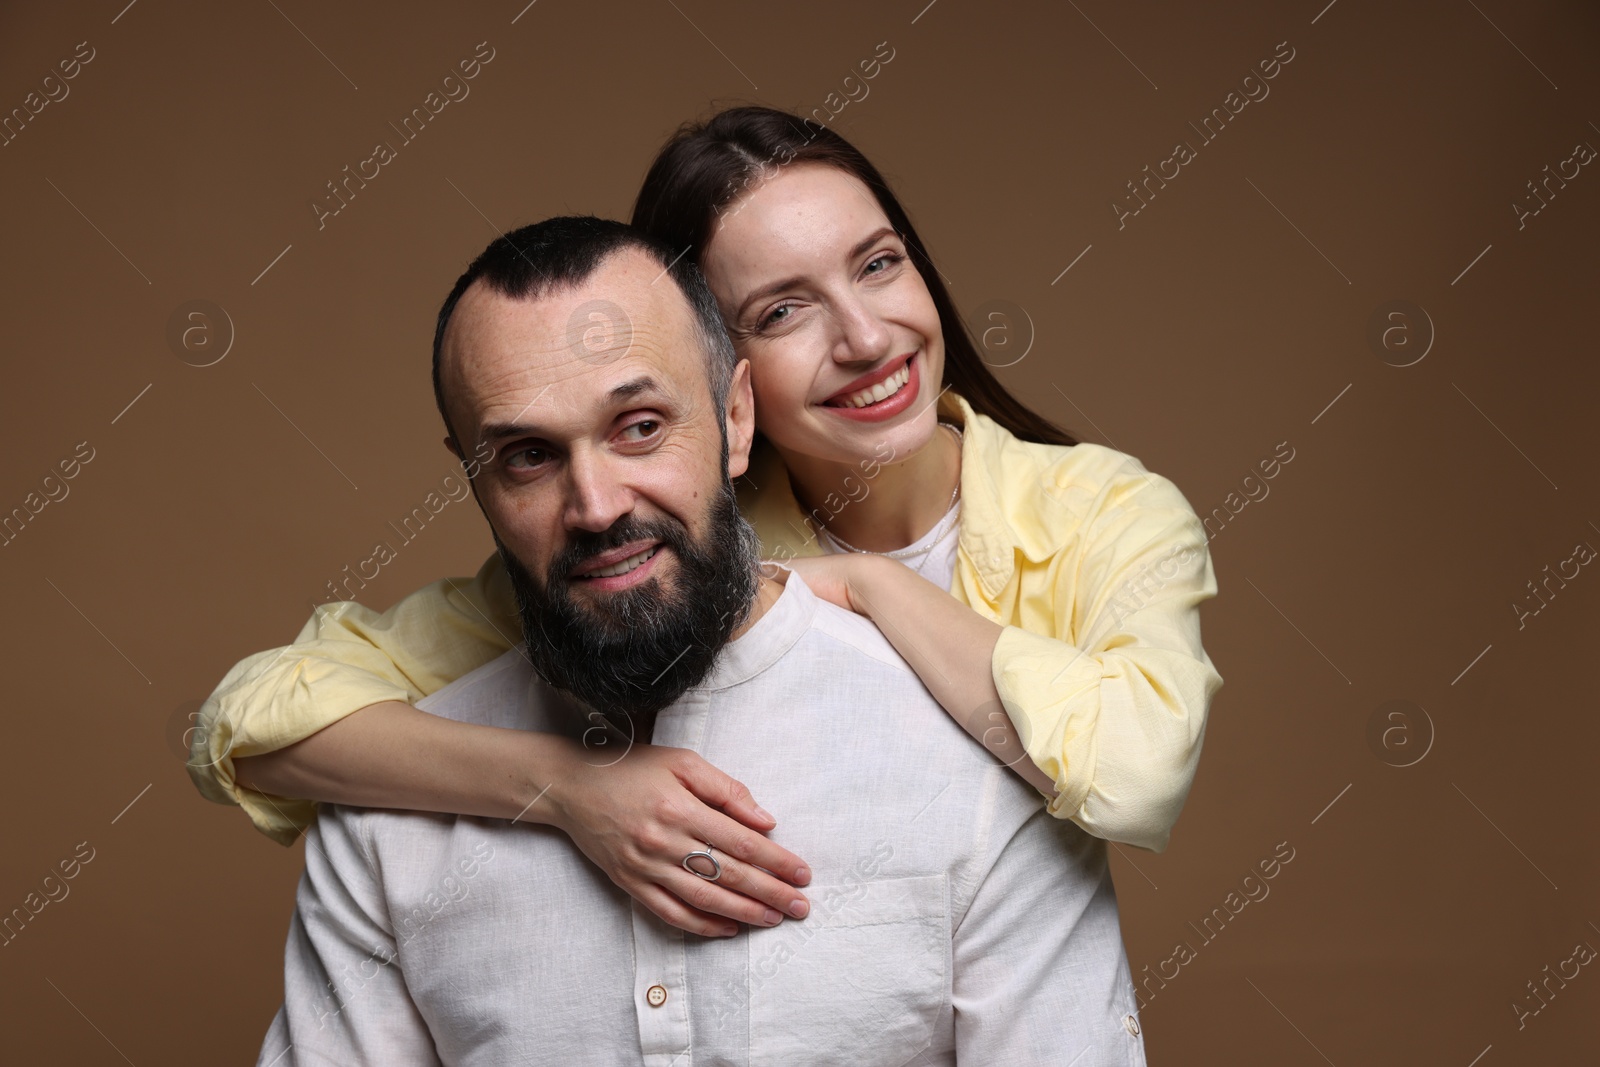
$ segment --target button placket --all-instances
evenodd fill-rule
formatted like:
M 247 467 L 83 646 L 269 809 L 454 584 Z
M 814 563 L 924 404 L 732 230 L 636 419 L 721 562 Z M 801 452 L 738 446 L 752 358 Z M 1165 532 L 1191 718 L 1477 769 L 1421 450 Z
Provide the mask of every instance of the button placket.
M 679 1062 L 690 1048 L 689 1001 L 686 986 L 686 958 L 682 932 L 658 920 L 636 901 L 631 908 L 634 943 L 636 1012 L 641 1047 L 646 1067 L 664 1067 Z
M 635 900 L 631 906 L 634 943 L 636 1012 L 645 1067 L 681 1067 L 688 1059 L 690 1044 L 689 992 L 686 984 L 687 962 L 683 931 L 665 924 Z M 705 723 L 708 702 L 703 694 L 690 693 L 661 712 L 654 729 L 651 743 L 697 749 Z

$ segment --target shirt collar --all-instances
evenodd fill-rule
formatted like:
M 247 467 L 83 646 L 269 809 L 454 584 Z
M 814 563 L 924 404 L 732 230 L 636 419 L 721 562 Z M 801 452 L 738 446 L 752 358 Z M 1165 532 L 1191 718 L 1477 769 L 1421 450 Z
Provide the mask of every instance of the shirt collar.
M 810 627 L 818 602 L 817 597 L 797 574 L 789 572 L 780 595 L 764 614 L 739 637 L 725 645 L 717 655 L 707 676 L 694 690 L 711 691 L 729 688 L 747 681 L 771 667 L 787 653 Z
M 993 419 L 974 411 L 964 398 L 950 394 L 959 408 L 963 425 L 961 488 L 960 547 L 985 594 L 991 599 L 997 597 L 1011 579 L 1015 566 L 1014 552 L 1017 540 L 1000 495 L 1000 487 L 1005 484 L 1004 454 L 1016 439 Z

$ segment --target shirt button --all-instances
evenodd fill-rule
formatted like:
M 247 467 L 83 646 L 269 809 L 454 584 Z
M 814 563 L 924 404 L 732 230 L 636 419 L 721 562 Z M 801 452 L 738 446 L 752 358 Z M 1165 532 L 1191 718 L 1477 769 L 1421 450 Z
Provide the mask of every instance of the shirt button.
M 1140 1033 L 1140 1027 L 1134 1015 L 1130 1014 L 1124 1017 L 1123 1023 L 1126 1030 L 1133 1036 L 1137 1037 Z
M 663 1005 L 667 998 L 667 990 L 661 985 L 657 984 L 650 987 L 647 992 L 646 997 L 648 1004 L 653 1007 L 659 1007 Z

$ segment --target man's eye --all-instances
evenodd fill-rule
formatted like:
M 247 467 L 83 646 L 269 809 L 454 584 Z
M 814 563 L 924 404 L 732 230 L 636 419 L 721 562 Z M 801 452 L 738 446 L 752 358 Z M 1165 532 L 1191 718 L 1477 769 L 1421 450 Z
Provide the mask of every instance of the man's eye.
M 512 468 L 527 469 L 535 468 L 546 460 L 547 456 L 544 449 L 533 447 L 528 447 L 509 452 L 505 456 L 505 465 Z
M 623 434 L 635 434 L 634 440 L 646 440 L 660 433 L 661 425 L 657 420 L 643 420 L 631 424 L 623 430 Z

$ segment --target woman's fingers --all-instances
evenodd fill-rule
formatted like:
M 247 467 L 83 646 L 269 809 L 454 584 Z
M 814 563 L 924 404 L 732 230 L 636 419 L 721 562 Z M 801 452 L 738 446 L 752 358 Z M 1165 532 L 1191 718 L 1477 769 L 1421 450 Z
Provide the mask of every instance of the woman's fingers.
M 778 911 L 740 892 L 736 892 L 722 886 L 719 881 L 715 882 L 699 878 L 684 871 L 665 885 L 671 891 L 677 893 L 687 907 L 695 911 L 727 918 L 753 926 L 774 926 L 784 918 Z
M 726 918 L 691 909 L 674 893 L 658 885 L 647 883 L 629 891 L 644 907 L 664 922 L 687 932 L 709 937 L 722 937 L 731 936 L 737 932 L 737 926 Z
M 786 917 L 803 918 L 810 910 L 805 895 L 794 887 L 810 882 L 811 873 L 799 857 L 758 832 L 775 821 L 758 807 L 743 784 L 721 772 L 691 751 L 641 745 L 597 782 L 593 776 L 575 778 L 576 785 L 556 803 L 563 816 L 559 823 L 581 850 L 619 885 L 660 919 L 685 931 L 715 937 L 735 931 L 728 920 L 760 926 L 774 926 Z M 698 876 L 681 866 L 689 853 L 703 850 L 708 841 L 721 870 L 715 882 Z
M 722 884 L 730 874 L 731 861 L 723 861 L 723 878 L 713 881 L 699 878 L 681 870 L 667 877 L 659 884 L 645 883 L 630 892 L 663 921 L 686 931 L 707 936 L 729 936 L 738 930 L 729 920 L 754 926 L 775 926 L 785 918 L 778 911 L 741 892 L 733 891 Z M 757 873 L 744 868 L 736 877 Z
M 809 911 L 809 902 L 805 896 L 789 884 L 758 868 L 735 858 L 717 842 L 718 832 L 713 830 L 705 836 L 712 844 L 712 851 L 722 870 L 716 881 L 689 876 L 701 883 L 701 887 L 690 886 L 691 895 L 683 898 L 694 906 L 756 925 L 774 925 L 775 921 L 768 914 L 770 908 L 782 917 L 803 918 Z M 706 892 L 703 886 L 719 889 L 733 899 L 729 901 L 719 894 Z M 703 843 L 691 847 L 685 852 L 703 849 Z M 696 865 L 705 866 L 704 859 L 696 859 Z M 718 901 L 727 902 L 727 907 L 715 906 Z M 738 826 L 729 819 L 728 826 Z M 698 898 L 692 891 L 699 889 Z
M 771 830 L 776 824 L 775 817 L 757 804 L 746 785 L 691 753 L 687 753 L 695 758 L 685 758 L 677 771 L 683 784 L 703 802 L 760 831 Z
M 703 828 L 703 839 L 715 846 L 721 854 L 745 864 L 772 872 L 759 879 L 752 878 L 751 885 L 766 887 L 780 887 L 790 895 L 781 902 L 763 894 L 763 899 L 789 914 L 788 901 L 793 898 L 803 899 L 803 895 L 790 886 L 809 884 L 810 871 L 799 857 L 775 842 L 724 816 L 712 816 Z
M 699 758 L 685 760 L 678 773 L 686 788 L 705 804 L 731 817 L 725 824 L 720 822 L 706 827 L 705 840 L 710 841 L 725 853 L 745 862 L 765 869 L 799 887 L 810 882 L 811 873 L 808 867 L 797 855 L 754 831 L 771 829 L 777 820 L 756 804 L 747 787 Z

